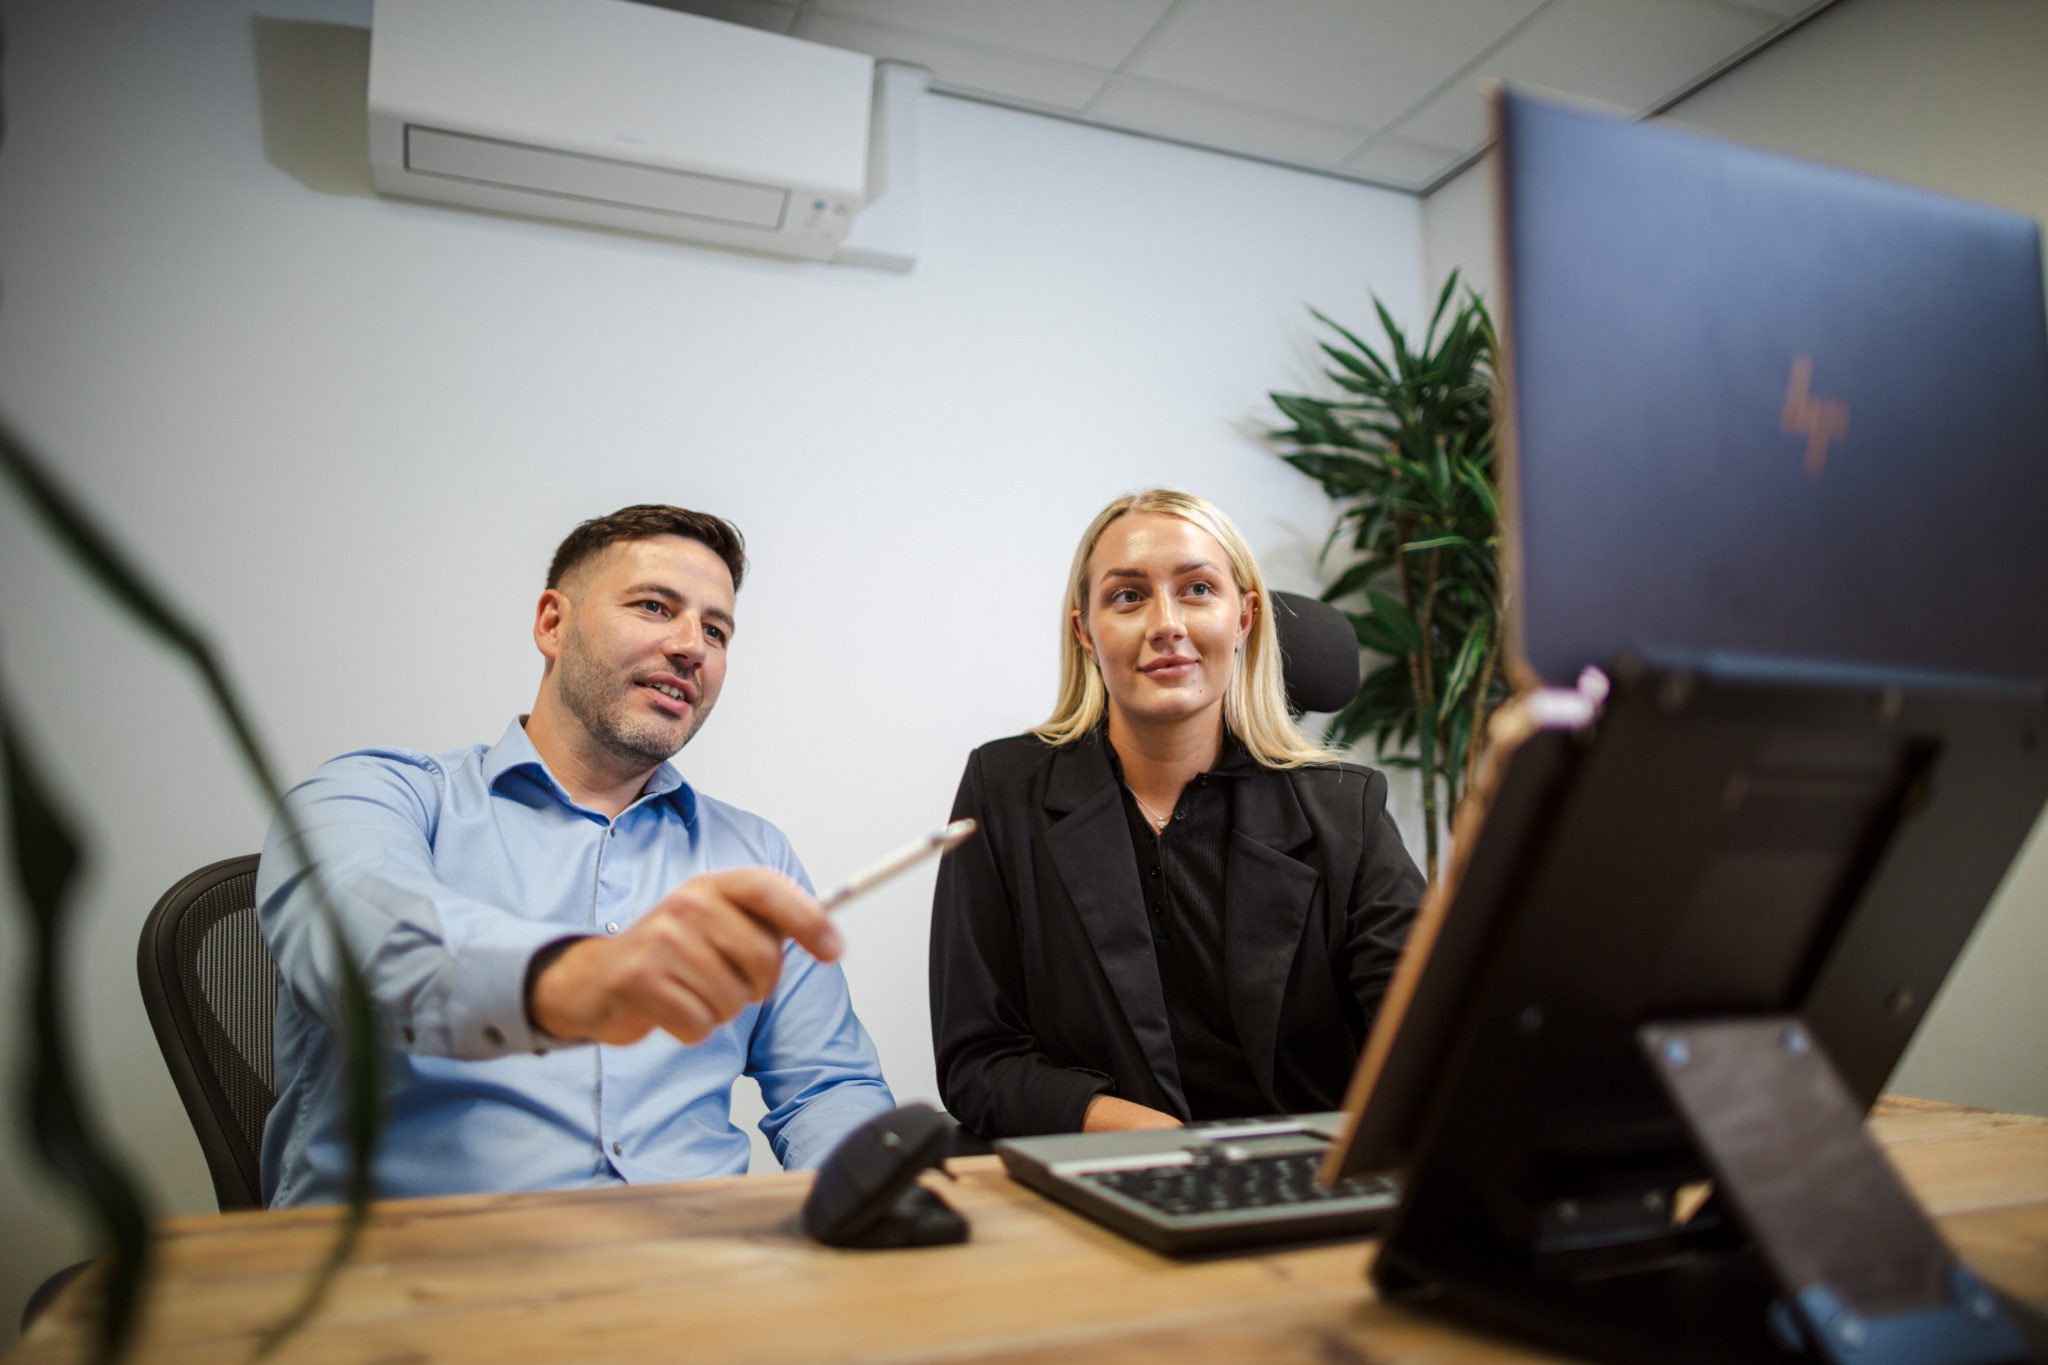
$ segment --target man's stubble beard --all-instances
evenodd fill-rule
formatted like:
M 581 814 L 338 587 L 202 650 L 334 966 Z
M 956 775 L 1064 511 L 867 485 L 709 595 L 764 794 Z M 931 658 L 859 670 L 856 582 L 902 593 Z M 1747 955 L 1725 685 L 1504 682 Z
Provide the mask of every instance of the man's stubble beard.
M 608 752 L 639 766 L 654 767 L 670 758 L 688 744 L 708 717 L 708 708 L 693 706 L 688 726 L 679 741 L 669 741 L 670 730 L 656 719 L 629 717 L 626 698 L 615 695 L 616 678 L 592 656 L 574 627 L 567 634 L 557 664 L 560 673 L 557 690 L 566 708 L 588 734 Z

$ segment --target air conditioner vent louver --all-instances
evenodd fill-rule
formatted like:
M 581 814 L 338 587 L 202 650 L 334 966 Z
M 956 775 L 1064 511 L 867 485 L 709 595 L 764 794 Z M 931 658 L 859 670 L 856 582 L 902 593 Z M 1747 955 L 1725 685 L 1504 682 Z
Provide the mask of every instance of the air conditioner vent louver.
M 773 231 L 781 226 L 789 198 L 789 191 L 686 172 L 413 126 L 406 129 L 406 168 L 415 174 L 444 177 L 509 190 Z
M 876 65 L 865 55 L 625 0 L 377 0 L 373 22 L 369 99 L 372 181 L 384 193 L 652 233 L 808 259 L 831 259 L 867 198 Z

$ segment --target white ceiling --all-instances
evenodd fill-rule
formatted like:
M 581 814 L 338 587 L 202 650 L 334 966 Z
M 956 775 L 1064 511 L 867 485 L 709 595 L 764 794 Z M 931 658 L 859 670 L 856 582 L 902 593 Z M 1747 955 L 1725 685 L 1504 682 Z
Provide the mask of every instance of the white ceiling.
M 1644 114 L 1657 112 L 1835 0 L 647 0 L 652 3 L 926 66 L 942 92 L 1413 192 L 1427 192 L 1475 158 L 1490 140 L 1478 82 L 1494 76 Z

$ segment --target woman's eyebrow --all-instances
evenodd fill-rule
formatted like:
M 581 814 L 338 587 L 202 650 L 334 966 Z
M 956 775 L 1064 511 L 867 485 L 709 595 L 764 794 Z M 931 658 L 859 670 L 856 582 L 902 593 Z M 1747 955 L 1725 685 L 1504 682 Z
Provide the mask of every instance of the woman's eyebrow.
M 1145 570 L 1127 567 L 1117 567 L 1103 570 L 1100 576 L 1105 579 L 1134 579 L 1143 580 L 1151 577 Z M 1170 576 L 1177 577 L 1204 570 L 1216 572 L 1215 566 L 1207 560 L 1185 562 L 1172 570 Z

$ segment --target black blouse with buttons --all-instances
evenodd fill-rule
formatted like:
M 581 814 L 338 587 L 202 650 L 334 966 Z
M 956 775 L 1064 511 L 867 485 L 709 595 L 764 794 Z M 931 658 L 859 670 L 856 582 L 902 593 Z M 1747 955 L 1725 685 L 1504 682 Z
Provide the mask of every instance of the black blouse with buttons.
M 970 1131 L 992 1138 L 1079 1130 L 1096 1095 L 1108 1094 L 1161 1111 L 1203 1119 L 1339 1108 L 1421 896 L 1422 882 L 1387 813 L 1384 775 L 1343 761 L 1267 769 L 1229 742 L 1210 771 L 1185 790 L 1163 840 L 1151 833 L 1122 784 L 1103 727 L 1058 746 L 1029 733 L 980 745 L 966 761 L 953 816 L 981 821 L 980 834 L 942 859 L 932 900 L 931 977 L 934 1057 L 942 1101 Z
M 1228 731 L 1215 766 L 1188 782 L 1163 831 L 1151 822 L 1124 779 L 1121 762 L 1111 747 L 1109 759 L 1120 785 L 1147 907 L 1189 1119 L 1197 1121 L 1255 1116 L 1269 1107 L 1251 1073 L 1230 1014 L 1224 964 L 1224 877 L 1231 832 L 1231 787 L 1234 781 L 1259 770 L 1256 761 Z

